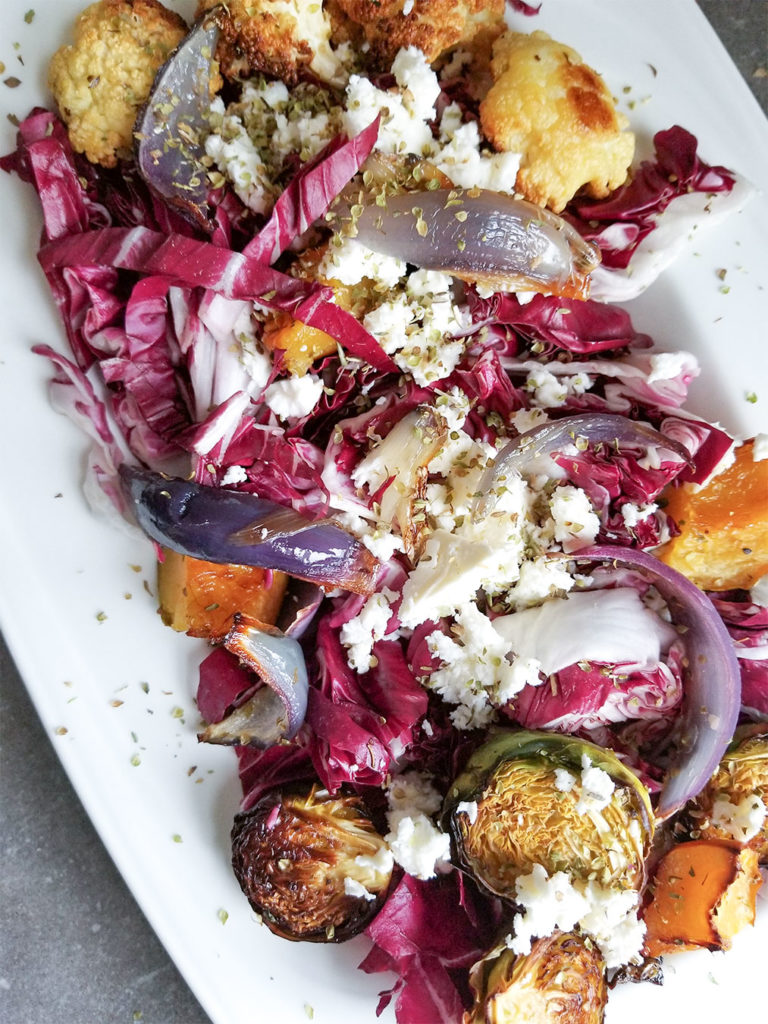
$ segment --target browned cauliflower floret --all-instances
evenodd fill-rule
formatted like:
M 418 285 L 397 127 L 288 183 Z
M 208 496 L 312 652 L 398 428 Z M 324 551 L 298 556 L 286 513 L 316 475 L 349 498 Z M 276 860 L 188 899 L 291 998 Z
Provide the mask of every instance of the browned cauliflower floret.
M 216 54 L 223 74 L 228 78 L 244 77 L 254 72 L 261 72 L 281 79 L 292 85 L 302 76 L 313 76 L 327 83 L 342 84 L 345 78 L 342 63 L 332 49 L 330 41 L 331 22 L 320 1 L 298 0 L 229 0 L 215 16 L 222 32 Z M 218 6 L 222 0 L 198 0 L 197 17 Z
M 328 7 L 334 22 L 334 38 L 347 38 L 356 43 L 366 42 L 370 48 L 370 57 L 376 66 L 387 71 L 399 49 L 413 45 L 423 51 L 430 63 L 447 51 L 459 46 L 466 46 L 479 37 L 485 37 L 488 46 L 503 29 L 504 0 L 414 0 L 410 5 L 402 0 L 329 0 Z
M 529 35 L 507 32 L 496 41 L 491 66 L 494 83 L 480 106 L 482 131 L 497 149 L 523 154 L 515 188 L 531 201 L 559 212 L 580 189 L 595 198 L 603 198 L 625 180 L 634 152 L 634 134 L 625 131 L 628 121 L 617 109 L 600 75 L 583 63 L 578 53 L 538 30 Z
M 156 72 L 187 32 L 187 26 L 180 16 L 166 9 L 156 0 L 101 0 L 82 11 L 76 22 L 74 44 L 62 47 L 55 54 L 49 67 L 48 82 L 68 131 L 73 148 L 93 162 L 112 168 L 122 158 L 130 156 L 133 140 L 133 129 L 138 110 L 148 97 Z

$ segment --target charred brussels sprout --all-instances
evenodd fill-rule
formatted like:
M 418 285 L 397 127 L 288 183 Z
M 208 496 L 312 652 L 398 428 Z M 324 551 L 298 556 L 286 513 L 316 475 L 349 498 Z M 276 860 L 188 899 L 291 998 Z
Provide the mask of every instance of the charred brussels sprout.
M 587 938 L 577 933 L 556 932 L 545 938 L 536 939 L 528 955 L 518 956 L 508 949 L 492 953 L 472 969 L 469 980 L 476 999 L 472 1009 L 465 1014 L 464 1024 L 595 1024 L 601 1024 L 607 999 L 607 989 L 603 957 L 595 945 Z
M 354 795 L 336 795 L 313 787 L 309 792 L 271 792 L 247 812 L 236 816 L 232 832 L 232 860 L 234 872 L 249 902 L 273 933 L 292 940 L 342 942 L 361 931 L 381 906 L 391 878 L 392 860 L 384 840 L 372 823 L 360 798 Z
M 768 865 L 768 817 L 765 812 L 768 805 L 768 725 L 761 723 L 740 728 L 707 786 L 688 806 L 685 817 L 693 838 L 736 840 L 756 851 L 760 864 Z
M 594 880 L 607 887 L 640 889 L 644 880 L 644 862 L 651 843 L 654 821 L 649 796 L 641 781 L 609 751 L 572 737 L 533 731 L 499 732 L 474 753 L 450 790 L 444 808 L 444 827 L 451 833 L 456 863 L 498 896 L 514 900 L 517 877 L 531 872 L 535 864 L 542 864 L 550 874 L 563 870 L 574 879 Z

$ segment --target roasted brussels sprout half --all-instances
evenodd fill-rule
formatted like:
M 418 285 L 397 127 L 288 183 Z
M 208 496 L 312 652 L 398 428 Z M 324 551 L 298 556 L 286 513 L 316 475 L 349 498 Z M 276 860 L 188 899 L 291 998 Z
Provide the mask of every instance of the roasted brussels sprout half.
M 760 864 L 768 864 L 768 757 L 768 725 L 760 723 L 743 727 L 737 731 L 718 768 L 705 788 L 687 807 L 685 817 L 692 838 L 736 840 L 756 851 Z
M 607 988 L 603 958 L 598 948 L 586 937 L 574 932 L 556 932 L 548 937 L 537 939 L 527 955 L 519 956 L 504 947 L 497 956 L 493 953 L 475 965 L 470 974 L 470 983 L 475 996 L 474 1006 L 464 1015 L 464 1024 L 597 1024 L 601 1024 L 607 999 Z
M 234 872 L 247 899 L 271 931 L 287 939 L 322 942 L 346 940 L 361 931 L 380 908 L 390 883 L 393 861 L 384 840 L 374 826 L 360 798 L 355 795 L 333 795 L 313 786 L 308 792 L 270 792 L 250 810 L 236 816 L 232 832 L 232 861 Z
M 451 833 L 456 863 L 497 896 L 514 900 L 517 877 L 531 872 L 535 864 L 542 864 L 550 875 L 561 870 L 577 880 L 594 880 L 607 887 L 640 889 L 644 880 L 644 862 L 651 843 L 654 821 L 648 792 L 638 778 L 609 751 L 582 740 L 555 734 L 520 730 L 499 732 L 475 752 L 449 791 L 444 808 L 444 827 Z

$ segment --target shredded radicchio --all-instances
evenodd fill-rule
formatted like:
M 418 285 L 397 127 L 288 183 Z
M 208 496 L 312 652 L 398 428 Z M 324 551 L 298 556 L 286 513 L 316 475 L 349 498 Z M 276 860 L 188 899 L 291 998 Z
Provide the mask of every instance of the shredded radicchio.
M 621 186 L 606 200 L 573 200 L 565 216 L 584 237 L 598 244 L 602 253 L 603 265 L 610 268 L 626 268 L 641 241 L 654 229 L 658 215 L 665 210 L 674 199 L 692 192 L 709 193 L 731 192 L 736 182 L 735 176 L 724 167 L 707 165 L 698 154 L 696 137 L 679 126 L 675 126 L 654 135 L 655 155 L 653 159 L 643 161 L 625 184 Z
M 362 516 L 370 516 L 390 481 L 363 497 L 351 479 L 373 438 L 385 438 L 408 413 L 459 388 L 471 406 L 464 429 L 473 442 L 503 443 L 515 415 L 541 412 L 530 378 L 541 370 L 555 380 L 584 373 L 591 387 L 567 392 L 551 416 L 609 413 L 646 421 L 675 441 L 678 454 L 616 446 L 555 453 L 552 468 L 587 494 L 600 519 L 599 542 L 651 549 L 672 529 L 661 507 L 664 488 L 673 480 L 705 481 L 733 443 L 724 432 L 680 410 L 697 367 L 685 362 L 660 380 L 652 372 L 649 337 L 636 329 L 627 311 L 603 303 L 536 295 L 527 302 L 507 293 L 483 297 L 467 288 L 467 352 L 445 378 L 423 388 L 406 377 L 357 318 L 333 302 L 330 289 L 283 272 L 288 249 L 322 216 L 376 146 L 377 121 L 353 139 L 337 138 L 292 178 L 265 224 L 257 224 L 228 189 L 211 192 L 212 232 L 205 236 L 151 193 L 130 163 L 116 171 L 99 170 L 74 154 L 58 118 L 38 108 L 20 125 L 18 148 L 0 164 L 36 187 L 45 225 L 39 258 L 66 327 L 69 355 L 38 348 L 55 365 L 52 396 L 95 440 L 90 472 L 118 507 L 125 501 L 115 479 L 123 460 L 214 487 L 232 487 L 284 505 L 311 520 L 326 518 L 341 499 Z M 341 631 L 362 608 L 364 597 L 315 592 L 296 604 L 309 680 L 306 720 L 291 739 L 268 748 L 237 747 L 244 810 L 274 787 L 314 780 L 333 792 L 349 787 L 379 802 L 390 774 L 405 766 L 428 772 L 444 792 L 484 734 L 453 727 L 446 704 L 421 684 L 440 665 L 427 643 L 432 632 L 450 633 L 450 622 L 429 622 L 401 632 L 396 600 L 384 635 L 373 643 L 368 671 L 351 669 Z M 379 1012 L 393 999 L 399 1024 L 460 1020 L 470 1000 L 466 971 L 497 939 L 501 907 L 456 871 L 423 881 L 402 873 L 367 932 L 373 948 L 360 966 L 367 973 L 394 972 L 398 980 L 381 994 Z M 674 644 L 659 665 L 622 674 L 591 662 L 563 667 L 545 686 L 526 686 L 502 714 L 520 725 L 585 735 L 619 751 L 655 793 L 661 786 L 659 769 L 643 757 L 649 746 L 669 741 L 669 723 L 684 702 L 684 652 Z M 599 244 L 606 267 L 624 269 L 662 211 L 680 195 L 731 191 L 735 178 L 727 169 L 702 162 L 691 134 L 676 126 L 655 136 L 655 159 L 643 162 L 627 183 L 605 201 L 574 201 L 565 215 L 584 237 Z M 264 386 L 282 377 L 279 356 L 258 385 L 246 371 L 236 343 L 254 306 L 281 311 L 336 338 L 342 351 L 314 365 L 324 391 L 315 408 L 289 425 L 279 424 L 259 400 Z M 768 612 L 740 593 L 710 597 L 734 643 L 741 673 L 743 715 L 768 720 Z M 204 722 L 218 724 L 252 697 L 261 682 L 231 652 L 218 646 L 201 663 L 197 702 Z M 397 553 L 376 583 L 402 590 L 406 559 Z M 535 16 L 541 4 L 510 0 L 515 12 Z

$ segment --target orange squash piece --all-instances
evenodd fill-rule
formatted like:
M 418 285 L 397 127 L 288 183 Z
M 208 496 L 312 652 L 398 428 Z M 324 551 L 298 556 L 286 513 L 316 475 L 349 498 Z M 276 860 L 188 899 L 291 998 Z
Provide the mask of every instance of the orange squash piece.
M 265 328 L 263 339 L 265 345 L 271 351 L 282 350 L 284 354 L 284 365 L 291 374 L 301 376 L 307 373 L 316 359 L 337 352 L 337 342 L 333 337 L 320 329 L 305 324 L 284 313 L 277 313 Z
M 231 628 L 234 615 L 239 612 L 273 626 L 279 613 L 287 583 L 287 577 L 283 574 L 249 566 L 213 563 L 193 558 L 165 549 L 164 560 L 158 563 L 158 584 L 159 610 L 164 623 L 175 630 L 192 636 L 215 640 L 223 638 Z
M 332 354 L 337 351 L 337 342 L 332 336 L 321 330 L 307 325 L 293 318 L 287 313 L 278 312 L 269 317 L 265 325 L 263 340 L 266 347 L 271 351 L 282 350 L 284 354 L 284 365 L 291 374 L 301 376 L 307 373 L 316 359 Z M 345 285 L 339 281 L 321 276 L 317 272 L 317 268 L 324 256 L 328 247 L 327 243 L 301 254 L 295 266 L 295 275 L 300 278 L 315 280 L 332 288 L 335 302 L 345 310 L 352 311 L 356 304 L 356 292 L 361 289 Z
M 649 957 L 698 948 L 721 950 L 730 949 L 732 937 L 743 927 L 754 923 L 756 894 L 762 882 L 756 852 L 734 841 L 711 839 L 681 843 L 673 847 L 659 862 L 651 885 L 652 897 L 642 913 L 646 928 L 644 951 Z
M 736 449 L 734 463 L 699 491 L 688 485 L 668 489 L 666 511 L 678 523 L 681 533 L 655 552 L 661 560 L 687 577 L 703 590 L 718 591 L 739 588 L 750 589 L 768 570 L 768 460 L 753 461 L 753 442 L 749 441 Z

